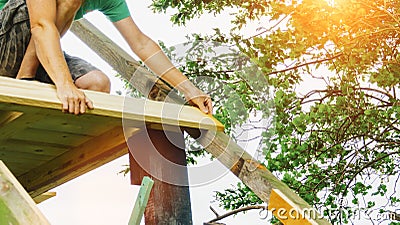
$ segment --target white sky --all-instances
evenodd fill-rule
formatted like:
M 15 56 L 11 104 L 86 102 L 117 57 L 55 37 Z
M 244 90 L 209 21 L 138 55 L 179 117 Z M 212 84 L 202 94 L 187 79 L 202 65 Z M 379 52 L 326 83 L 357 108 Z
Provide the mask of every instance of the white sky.
M 124 168 L 123 165 L 129 164 L 128 157 L 125 156 L 52 190 L 57 192 L 57 196 L 40 204 L 39 208 L 53 225 L 111 225 L 127 224 L 138 192 L 138 187 L 130 185 L 129 176 L 125 177 L 117 173 Z M 150 1 L 128 1 L 132 16 L 141 30 L 154 40 L 162 40 L 168 46 L 176 45 L 186 41 L 185 34 L 194 33 L 212 33 L 213 27 L 228 28 L 226 15 L 204 16 L 189 23 L 184 27 L 173 26 L 166 15 L 153 14 L 148 7 Z M 229 173 L 223 177 L 206 185 L 201 185 L 191 188 L 191 196 L 193 220 L 193 225 L 201 224 L 214 218 L 214 214 L 209 210 L 211 204 L 221 215 L 225 210 L 218 208 L 218 203 L 212 203 L 215 190 L 223 190 L 236 184 L 239 180 L 233 175 Z M 112 77 L 117 73 L 86 46 L 70 33 L 67 33 L 63 40 L 63 47 L 69 54 L 82 57 L 108 74 L 112 81 L 112 92 L 122 89 L 120 79 Z M 87 18 L 128 52 L 132 54 L 128 47 L 111 24 L 99 13 L 91 13 Z M 267 224 L 267 220 L 260 219 L 257 210 L 222 221 L 230 225 L 249 223 L 254 224 Z

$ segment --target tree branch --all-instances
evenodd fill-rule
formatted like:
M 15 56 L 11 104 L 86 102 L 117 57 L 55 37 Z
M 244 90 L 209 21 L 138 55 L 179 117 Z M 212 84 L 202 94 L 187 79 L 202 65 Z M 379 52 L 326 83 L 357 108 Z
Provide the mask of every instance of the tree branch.
M 274 71 L 266 74 L 266 76 L 272 75 L 274 74 L 281 73 L 296 69 L 309 65 L 310 65 L 323 62 L 332 60 L 339 57 L 343 55 L 343 53 L 339 53 L 339 54 L 333 56 L 329 58 L 322 59 L 314 61 L 308 62 L 295 66 L 281 70 Z
M 266 206 L 256 205 L 252 206 L 249 206 L 233 210 L 225 214 L 218 216 L 214 219 L 213 219 L 206 223 L 211 223 L 211 224 L 217 221 L 221 220 L 225 218 L 236 214 L 240 212 L 244 212 L 249 210 L 258 209 L 262 209 L 266 210 L 267 208 Z
M 349 187 L 354 178 L 365 169 L 378 162 L 392 155 L 396 154 L 400 154 L 400 151 L 396 151 L 398 152 L 392 152 L 375 159 L 362 166 L 362 167 L 353 174 L 349 180 L 349 181 L 346 186 L 343 193 L 345 193 Z

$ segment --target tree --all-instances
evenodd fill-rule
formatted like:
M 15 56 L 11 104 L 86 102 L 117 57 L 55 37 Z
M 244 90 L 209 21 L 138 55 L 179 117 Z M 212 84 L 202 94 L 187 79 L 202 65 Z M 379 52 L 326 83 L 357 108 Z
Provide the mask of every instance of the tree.
M 246 113 L 233 113 L 234 117 L 227 119 L 226 106 L 217 103 L 217 116 L 229 129 L 242 124 L 252 112 L 262 113 L 264 117 L 272 120 L 271 127 L 263 132 L 263 161 L 267 167 L 312 205 L 325 212 L 325 216 L 334 223 L 350 223 L 356 213 L 375 213 L 383 219 L 388 212 L 400 207 L 400 103 L 397 95 L 400 85 L 400 0 L 281 0 L 277 1 L 253 0 L 245 1 L 229 0 L 225 1 L 193 0 L 153 0 L 154 11 L 162 12 L 173 7 L 176 11 L 171 20 L 179 25 L 205 12 L 218 13 L 228 8 L 236 10 L 230 34 L 222 34 L 217 28 L 215 35 L 205 36 L 195 35 L 191 41 L 206 40 L 234 44 L 248 59 L 241 57 L 235 61 L 256 64 L 271 89 L 254 88 L 252 83 L 229 68 L 208 67 L 202 61 L 190 60 L 181 69 L 191 77 L 202 76 L 215 77 L 237 93 Z M 243 26 L 254 21 L 261 21 L 264 25 L 250 38 L 240 33 Z M 218 197 L 226 208 L 236 209 L 237 202 L 227 201 L 229 194 L 220 191 Z M 273 93 L 273 98 L 260 94 L 255 95 L 255 91 Z M 220 93 L 214 93 L 213 97 L 222 99 Z M 244 187 L 238 186 L 237 193 L 241 193 Z

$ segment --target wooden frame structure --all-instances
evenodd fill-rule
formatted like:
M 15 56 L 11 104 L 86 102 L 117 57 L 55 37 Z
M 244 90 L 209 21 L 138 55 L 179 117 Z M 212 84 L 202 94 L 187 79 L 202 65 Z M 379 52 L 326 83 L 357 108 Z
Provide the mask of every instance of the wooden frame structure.
M 166 125 L 182 127 L 185 131 L 197 139 L 210 153 L 221 162 L 258 195 L 281 220 L 285 224 L 331 224 L 324 219 L 317 216 L 312 218 L 301 216 L 295 219 L 287 215 L 293 209 L 300 213 L 312 209 L 309 205 L 288 187 L 254 159 L 223 132 L 223 126 L 217 120 L 202 113 L 193 107 L 179 105 L 175 107 L 181 107 L 179 115 L 170 115 L 161 110 L 163 106 L 170 103 L 152 101 L 141 99 L 131 99 L 139 107 L 132 109 L 123 108 L 124 97 L 89 91 L 85 91 L 88 97 L 94 101 L 96 108 L 81 116 L 62 114 L 54 86 L 35 82 L 23 81 L 0 77 L 0 159 L 3 160 L 31 196 L 35 197 L 57 186 L 127 153 L 126 135 L 135 137 L 145 129 L 156 131 Z M 137 62 L 87 21 L 83 19 L 73 24 L 72 31 L 126 79 L 131 81 L 135 88 L 150 98 L 163 99 L 170 90 L 169 86 L 150 73 L 142 69 Z M 121 122 L 122 117 L 137 124 L 124 131 Z M 179 97 L 173 96 L 169 101 L 182 102 Z M 281 219 L 282 209 L 285 211 L 287 219 Z M 156 181 L 153 190 L 157 190 L 157 186 L 162 185 Z M 171 193 L 178 191 L 173 187 Z M 181 193 L 188 193 L 185 189 Z M 187 204 L 189 200 L 181 204 Z
M 166 137 L 162 138 L 160 134 L 164 128 L 179 127 L 198 129 L 223 130 L 223 125 L 213 118 L 193 107 L 142 99 L 128 98 L 90 91 L 84 92 L 95 104 L 95 109 L 78 116 L 61 112 L 61 106 L 56 94 L 55 86 L 37 82 L 17 80 L 0 76 L 0 157 L 15 175 L 30 195 L 39 201 L 44 198 L 43 193 L 59 185 L 98 167 L 118 157 L 128 153 L 127 141 L 133 142 L 133 146 L 145 145 L 140 150 L 145 153 L 153 144 L 144 140 L 147 133 L 161 143 L 156 150 L 163 149 L 166 153 L 176 148 L 169 143 Z M 189 192 L 187 187 L 173 187 L 163 193 L 178 194 L 177 190 L 181 189 L 184 195 L 182 203 L 188 211 L 186 221 L 191 221 Z M 177 150 L 183 161 L 186 161 L 184 151 Z M 146 213 L 147 218 L 157 218 L 154 210 L 152 214 Z M 167 187 L 161 182 L 156 181 L 156 188 Z M 143 175 L 139 167 L 133 172 L 139 176 Z M 170 207 L 171 214 L 177 211 L 175 207 Z M 156 202 L 159 200 L 151 197 L 150 202 Z M 128 103 L 136 107 L 123 107 Z M 123 127 L 122 120 L 129 124 Z M 183 134 L 179 133 L 177 139 L 181 136 L 183 141 Z M 178 110 L 164 110 L 175 108 Z
M 60 109 L 60 103 L 56 95 L 55 86 L 36 82 L 16 80 L 10 78 L 0 77 L 0 157 L 7 165 L 30 194 L 35 197 L 59 185 L 127 153 L 125 134 L 129 132 L 133 135 L 145 125 L 162 124 L 179 125 L 193 127 L 205 127 L 222 129 L 222 124 L 216 125 L 217 121 L 203 118 L 208 117 L 190 106 L 182 106 L 180 119 L 163 111 L 164 103 L 139 99 L 131 99 L 132 103 L 139 107 L 129 110 L 123 108 L 124 102 L 124 97 L 89 91 L 85 91 L 86 95 L 95 102 L 95 108 L 84 115 L 78 116 L 62 113 Z M 130 131 L 124 131 L 121 122 L 123 115 L 125 120 L 137 122 L 138 127 L 131 127 Z
M 306 202 L 301 198 L 285 184 L 277 178 L 265 167 L 244 150 L 222 131 L 208 131 L 204 132 L 199 136 L 198 130 L 185 129 L 189 134 L 197 139 L 205 148 L 210 153 L 229 169 L 261 198 L 265 202 L 271 206 L 269 209 L 277 216 L 283 218 L 281 221 L 285 224 L 330 224 L 327 220 L 323 218 Z M 99 30 L 85 19 L 74 23 L 71 30 L 78 37 L 116 70 L 122 77 L 131 82 L 134 87 L 143 94 L 148 95 L 148 99 L 154 99 L 153 93 L 156 93 L 151 89 L 158 89 L 157 99 L 161 100 L 160 95 L 170 92 L 169 86 L 164 83 L 152 74 L 146 71 L 142 70 L 140 64 Z M 287 214 L 294 210 L 300 215 L 305 212 L 314 212 L 316 216 L 307 217 L 293 218 Z M 183 101 L 178 98 L 170 98 L 166 100 L 173 100 L 177 102 Z M 284 212 L 283 217 L 277 214 Z M 140 76 L 133 76 L 133 74 L 140 74 Z

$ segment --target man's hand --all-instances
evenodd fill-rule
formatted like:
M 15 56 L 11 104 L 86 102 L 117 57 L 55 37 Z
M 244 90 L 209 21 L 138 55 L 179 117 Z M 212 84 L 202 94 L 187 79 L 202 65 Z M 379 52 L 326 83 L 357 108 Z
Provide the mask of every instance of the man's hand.
M 186 100 L 192 105 L 197 107 L 203 112 L 207 114 L 212 114 L 212 102 L 211 97 L 195 87 L 193 87 L 193 88 L 189 93 L 185 95 Z
M 87 108 L 92 109 L 94 108 L 93 105 L 92 101 L 88 99 L 85 95 L 83 91 L 79 90 L 74 84 L 67 84 L 65 85 L 59 85 L 57 88 L 57 95 L 60 100 L 62 103 L 62 111 L 77 115 L 85 113 Z
M 190 104 L 193 105 L 197 107 L 203 112 L 207 114 L 212 114 L 212 101 L 210 97 L 208 96 L 201 96 L 194 98 L 189 101 Z
M 182 74 L 181 76 L 185 78 L 184 81 L 175 86 L 176 89 L 183 93 L 187 102 L 191 105 L 195 106 L 200 109 L 203 113 L 210 114 L 214 113 L 213 112 L 212 101 L 210 96 L 199 89 Z M 178 80 L 180 79 L 175 79 Z

